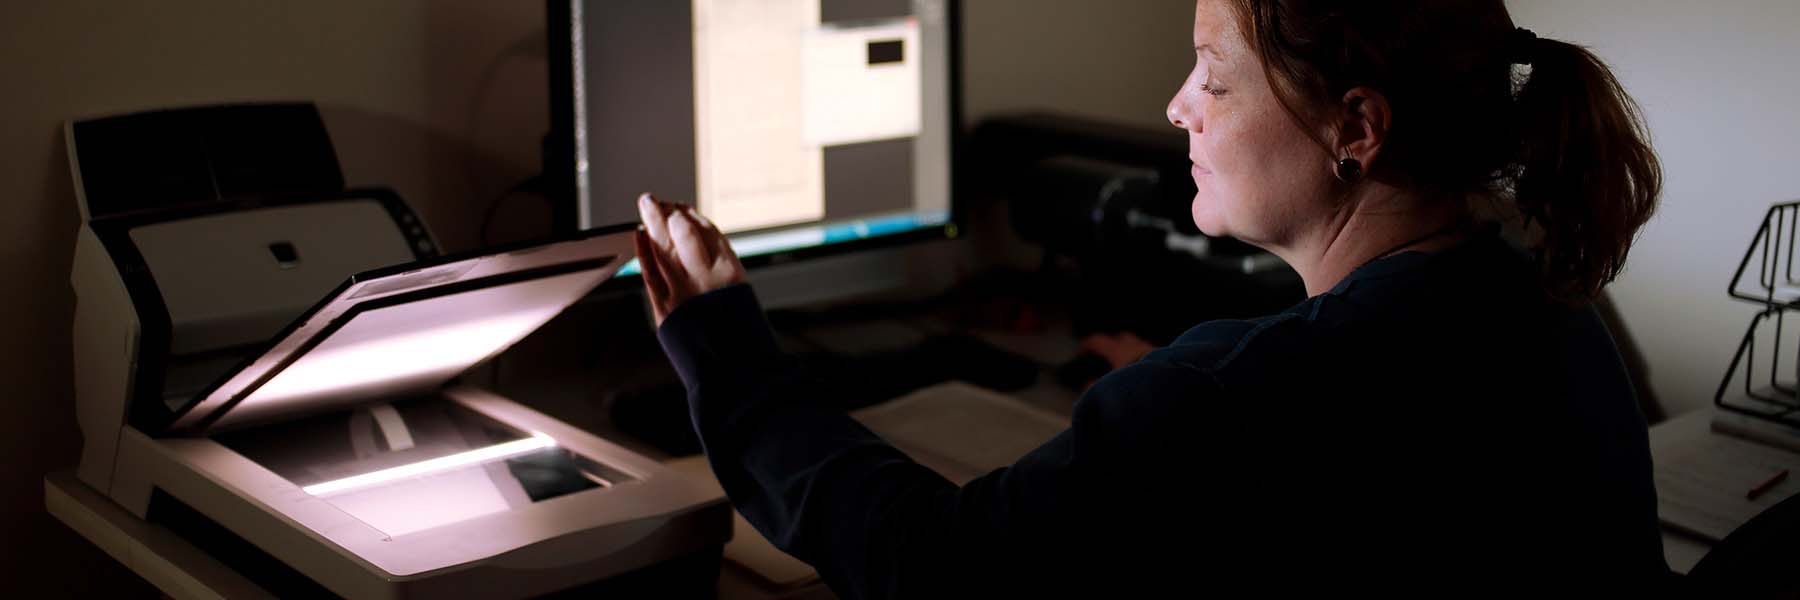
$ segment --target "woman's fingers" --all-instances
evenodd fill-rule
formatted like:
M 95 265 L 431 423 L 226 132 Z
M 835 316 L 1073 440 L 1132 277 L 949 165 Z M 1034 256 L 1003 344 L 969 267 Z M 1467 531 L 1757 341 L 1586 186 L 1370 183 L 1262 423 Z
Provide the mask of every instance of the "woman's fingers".
M 698 224 L 699 234 L 706 244 L 709 252 L 707 256 L 708 272 L 713 275 L 711 287 L 720 287 L 744 281 L 745 273 L 740 261 L 730 244 L 729 239 L 702 213 L 690 207 L 685 207 L 687 214 Z
M 657 325 L 668 315 L 671 291 L 658 257 L 658 253 L 647 232 L 641 228 L 634 237 L 640 268 L 652 306 Z
M 667 212 L 659 201 L 655 200 L 651 194 L 646 193 L 639 196 L 638 201 L 638 208 L 641 220 L 654 246 L 658 248 L 669 248 L 670 239 L 667 228 Z
M 669 207 L 648 194 L 639 196 L 638 206 L 643 227 L 637 241 L 637 251 L 647 290 L 651 298 L 653 311 L 658 325 L 677 306 L 685 300 L 693 286 L 687 280 L 689 272 L 673 254 L 673 242 L 670 235 L 668 219 L 671 211 Z
M 741 274 L 743 269 L 734 251 L 731 247 L 728 238 L 708 219 L 702 214 L 695 210 L 694 215 L 700 224 L 708 233 L 708 237 L 713 243 L 712 251 L 713 261 L 717 263 L 722 261 L 727 263 L 728 267 Z
M 660 201 L 648 193 L 639 198 L 639 210 L 645 229 L 660 260 L 660 265 L 671 292 L 678 294 L 685 287 L 691 274 L 695 273 L 693 266 L 683 262 L 678 254 L 678 247 L 684 243 L 678 237 L 688 234 L 675 231 L 677 216 L 682 210 L 679 206 Z
M 647 290 L 651 296 L 658 323 L 683 302 L 694 296 L 744 281 L 744 270 L 725 237 L 712 222 L 690 206 L 663 203 L 646 193 L 638 198 L 638 207 L 643 226 L 636 243 Z
M 671 242 L 685 272 L 696 275 L 711 272 L 715 244 L 707 236 L 710 232 L 702 227 L 685 208 L 677 208 L 671 212 L 668 225 Z
M 1110 365 L 1116 369 L 1132 363 L 1154 350 L 1154 346 L 1128 331 L 1120 334 L 1097 333 L 1089 335 L 1081 341 L 1080 346 L 1082 350 L 1096 354 L 1107 360 Z

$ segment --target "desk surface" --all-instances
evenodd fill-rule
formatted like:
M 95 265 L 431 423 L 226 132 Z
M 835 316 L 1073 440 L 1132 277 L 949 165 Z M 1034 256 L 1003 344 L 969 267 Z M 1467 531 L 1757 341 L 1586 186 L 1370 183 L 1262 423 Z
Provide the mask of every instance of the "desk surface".
M 1711 431 L 1712 409 L 1694 411 L 1656 425 L 1649 430 L 1654 463 L 1659 517 L 1663 521 L 1665 554 L 1673 570 L 1686 574 L 1712 545 L 1762 511 L 1800 491 L 1800 485 L 1791 480 L 1753 500 L 1746 498 L 1746 492 L 1783 468 L 1800 471 L 1800 454 Z

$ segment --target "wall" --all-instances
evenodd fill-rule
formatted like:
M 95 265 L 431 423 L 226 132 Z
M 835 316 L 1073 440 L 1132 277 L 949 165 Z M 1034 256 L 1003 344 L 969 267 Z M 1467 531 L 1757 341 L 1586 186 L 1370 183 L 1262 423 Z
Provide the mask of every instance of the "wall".
M 431 0 L 260 2 L 217 0 L 61 0 L 54 2 L 8 2 L 0 10 L 0 80 L 9 91 L 0 101 L 0 256 L 0 380 L 7 390 L 0 402 L 0 565 L 0 581 L 67 596 L 151 596 L 153 591 L 43 512 L 41 478 L 47 470 L 73 466 L 79 444 L 70 404 L 69 332 L 74 300 L 67 281 L 77 220 L 60 132 L 67 119 L 163 107 L 248 100 L 309 99 L 320 104 L 350 183 L 394 187 L 418 209 L 448 249 L 466 249 L 478 243 L 480 214 L 498 193 L 537 170 L 539 138 L 547 127 L 541 3 L 529 1 Z M 1185 0 L 968 0 L 969 119 L 997 112 L 1045 108 L 1157 127 L 1167 96 L 1179 85 L 1191 59 L 1188 36 L 1192 5 Z M 540 221 L 526 201 L 503 211 L 503 220 L 527 231 Z
M 1194 3 L 1188 0 L 965 0 L 965 111 L 971 123 L 990 114 L 1043 109 L 1098 118 L 1145 127 L 1169 128 L 1164 108 L 1193 65 L 1192 34 Z
M 1622 277 L 1610 288 L 1625 321 L 1648 361 L 1652 386 L 1670 414 L 1707 406 L 1755 308 L 1726 298 L 1725 288 L 1769 204 L 1800 198 L 1800 181 L 1793 166 L 1800 156 L 1800 113 L 1793 100 L 1800 97 L 1800 74 L 1789 66 L 1800 53 L 1800 40 L 1791 31 L 1800 20 L 1800 4 L 1785 0 L 1742 0 L 1704 4 L 1679 0 L 1509 0 L 1515 22 L 1543 36 L 1587 45 L 1611 65 L 1619 78 L 1644 109 L 1667 177 L 1660 212 L 1644 229 Z

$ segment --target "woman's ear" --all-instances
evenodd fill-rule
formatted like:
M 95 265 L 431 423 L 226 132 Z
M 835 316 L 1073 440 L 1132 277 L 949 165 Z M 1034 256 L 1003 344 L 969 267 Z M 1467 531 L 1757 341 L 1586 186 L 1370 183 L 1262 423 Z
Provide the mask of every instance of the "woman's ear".
M 1337 159 L 1356 158 L 1363 166 L 1365 172 L 1373 166 L 1391 128 L 1391 107 L 1383 94 L 1369 87 L 1355 87 L 1344 94 L 1340 108 L 1334 150 Z

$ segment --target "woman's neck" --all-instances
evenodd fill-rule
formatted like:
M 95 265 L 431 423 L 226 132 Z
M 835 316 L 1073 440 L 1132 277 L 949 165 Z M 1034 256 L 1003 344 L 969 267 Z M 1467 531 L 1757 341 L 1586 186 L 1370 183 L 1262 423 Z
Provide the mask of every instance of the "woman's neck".
M 1458 226 L 1467 220 L 1467 210 L 1460 200 L 1431 199 L 1374 182 L 1366 182 L 1358 194 L 1345 202 L 1339 211 L 1296 238 L 1298 242 L 1286 248 L 1271 250 L 1300 273 L 1309 297 L 1331 290 L 1356 269 L 1382 257 L 1409 251 L 1435 252 L 1456 245 L 1467 233 Z

